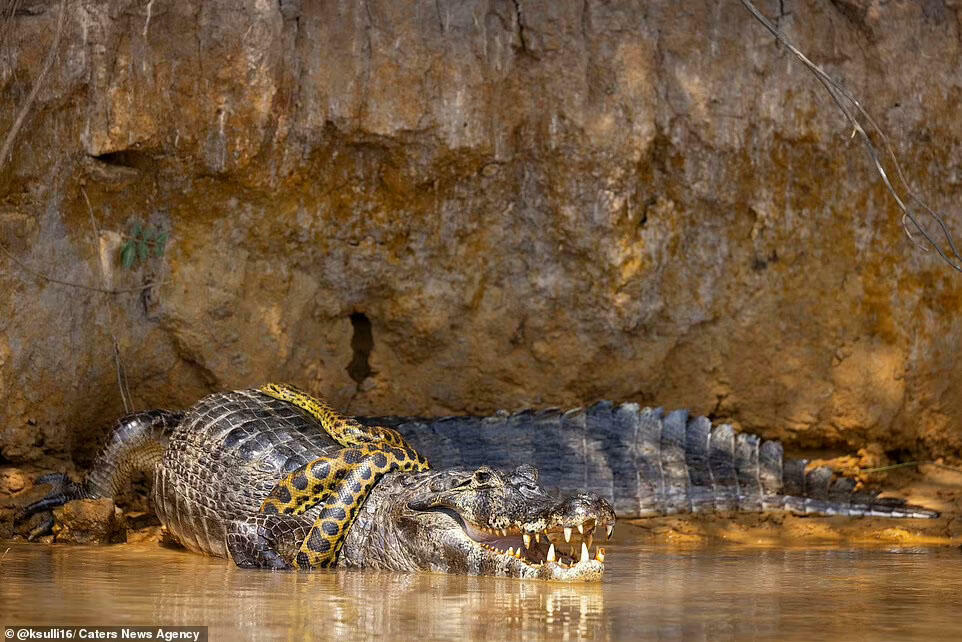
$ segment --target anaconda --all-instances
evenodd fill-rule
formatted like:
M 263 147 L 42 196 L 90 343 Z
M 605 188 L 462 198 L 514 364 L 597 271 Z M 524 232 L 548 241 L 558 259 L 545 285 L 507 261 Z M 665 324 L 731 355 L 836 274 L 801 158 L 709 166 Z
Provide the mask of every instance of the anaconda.
M 304 537 L 293 563 L 298 567 L 324 567 L 333 565 L 347 532 L 368 494 L 382 475 L 396 471 L 425 471 L 430 464 L 394 430 L 378 426 L 363 426 L 352 418 L 342 416 L 322 401 L 288 384 L 271 383 L 259 388 L 260 392 L 304 410 L 314 418 L 328 435 L 344 448 L 331 454 L 316 458 L 282 478 L 261 505 L 260 512 L 266 515 L 303 514 L 314 506 L 323 505 L 309 532 Z M 245 535 L 230 533 L 227 540 L 239 547 L 246 546 Z M 258 525 L 268 525 L 279 520 L 271 517 L 258 518 Z M 264 553 L 270 554 L 268 542 Z
M 281 568 L 313 565 L 298 559 L 325 510 L 354 509 L 354 521 L 336 514 L 343 529 L 325 534 L 336 549 L 329 559 L 338 566 L 408 571 L 422 570 L 574 581 L 600 579 L 604 570 L 604 551 L 592 544 L 611 533 L 616 515 L 604 492 L 623 514 L 634 516 L 710 510 L 784 510 L 806 514 L 882 515 L 892 517 L 935 517 L 938 513 L 854 489 L 854 482 L 822 468 L 806 471 L 805 461 L 784 460 L 780 444 L 733 432 L 730 426 L 712 427 L 706 418 L 604 402 L 586 410 L 526 412 L 483 417 L 346 420 L 325 406 L 311 407 L 311 397 L 291 399 L 275 388 L 272 394 L 251 390 L 210 395 L 185 412 L 151 411 L 126 417 L 118 423 L 107 446 L 81 483 L 49 477 L 55 491 L 26 509 L 29 514 L 75 498 L 113 496 L 127 482 L 133 469 L 148 471 L 154 482 L 150 497 L 167 531 L 190 550 L 232 558 L 239 566 Z M 403 449 L 407 469 L 375 467 L 365 488 L 353 489 L 354 475 L 365 475 L 344 453 L 368 447 L 367 458 L 391 448 Z M 346 464 L 338 478 L 310 472 L 314 463 L 336 460 Z M 442 464 L 462 466 L 429 469 L 420 449 Z M 574 494 L 549 493 L 545 485 L 559 487 Z

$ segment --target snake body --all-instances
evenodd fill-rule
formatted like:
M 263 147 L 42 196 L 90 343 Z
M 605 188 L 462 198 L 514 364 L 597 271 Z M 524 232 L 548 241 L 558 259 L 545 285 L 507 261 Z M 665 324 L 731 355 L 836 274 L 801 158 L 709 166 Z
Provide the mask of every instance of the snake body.
M 259 388 L 262 393 L 300 408 L 316 419 L 322 428 L 332 439 L 345 448 L 330 455 L 314 459 L 281 479 L 259 508 L 262 513 L 300 515 L 315 506 L 323 506 L 309 533 L 303 541 L 294 562 L 297 567 L 325 567 L 333 565 L 344 540 L 344 536 L 356 517 L 358 510 L 378 479 L 386 473 L 423 471 L 429 468 L 429 462 L 410 446 L 396 430 L 375 426 L 364 426 L 353 419 L 341 415 L 324 402 L 290 385 L 272 383 Z

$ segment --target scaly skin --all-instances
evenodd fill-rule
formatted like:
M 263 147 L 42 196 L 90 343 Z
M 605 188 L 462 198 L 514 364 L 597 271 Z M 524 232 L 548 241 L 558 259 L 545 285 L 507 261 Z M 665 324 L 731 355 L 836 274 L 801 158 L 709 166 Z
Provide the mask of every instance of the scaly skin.
M 338 565 L 402 571 L 427 571 L 479 575 L 494 575 L 568 582 L 601 580 L 604 572 L 605 549 L 593 546 L 595 541 L 609 538 L 614 529 L 615 515 L 608 501 L 587 493 L 565 496 L 550 496 L 539 483 L 537 469 L 523 464 L 512 471 L 502 471 L 483 466 L 475 470 L 454 468 L 403 475 L 388 475 L 375 487 L 346 539 Z
M 874 516 L 896 518 L 934 518 L 939 513 L 895 499 L 879 497 L 876 491 L 859 488 L 855 480 L 837 475 L 825 467 L 811 467 L 806 460 L 786 458 L 781 444 L 746 433 L 738 433 L 729 425 L 712 426 L 710 420 L 679 410 L 667 413 L 659 408 L 642 408 L 633 403 L 599 402 L 589 407 L 566 410 L 526 410 L 487 417 L 460 416 L 437 418 L 357 418 L 396 428 L 429 457 L 464 466 L 524 462 L 537 466 L 546 485 L 564 490 L 583 489 L 604 495 L 612 504 L 620 517 L 643 517 L 713 511 L 784 511 L 807 515 Z
M 343 542 L 343 538 L 356 517 L 358 510 L 372 488 L 384 474 L 399 471 L 410 472 L 427 470 L 430 464 L 394 430 L 377 426 L 363 426 L 351 418 L 342 416 L 322 401 L 288 384 L 269 383 L 259 388 L 261 392 L 305 410 L 318 421 L 325 432 L 338 443 L 348 447 L 328 457 L 317 458 L 283 478 L 261 505 L 260 511 L 267 514 L 290 514 L 299 515 L 323 502 L 323 508 L 302 543 L 293 565 L 300 568 L 319 568 L 333 565 Z
M 302 407 L 257 390 L 213 394 L 186 411 L 174 429 L 165 435 L 164 458 L 155 464 L 151 499 L 159 518 L 171 536 L 190 550 L 232 558 L 239 566 L 283 569 L 311 565 L 300 556 L 317 522 L 342 505 L 362 506 L 352 484 L 368 470 L 362 464 L 385 453 L 371 442 L 346 448 L 329 434 L 313 414 Z M 376 485 L 372 470 L 369 494 L 353 525 L 340 533 L 341 548 L 335 557 L 336 565 L 395 570 L 427 570 L 575 581 L 599 579 L 603 572 L 604 550 L 587 553 L 594 528 L 606 535 L 616 516 L 604 498 L 587 494 L 551 498 L 537 481 L 537 471 L 525 465 L 510 473 L 481 466 L 477 470 L 451 469 L 416 472 L 386 472 Z M 333 472 L 309 469 L 316 461 L 343 461 L 346 474 L 338 488 L 349 488 L 350 498 L 329 494 L 327 499 L 296 514 L 304 502 L 285 515 L 260 511 L 283 479 L 293 484 L 298 470 L 317 478 L 319 489 Z M 90 483 L 106 470 L 123 471 L 163 444 L 132 439 L 130 449 L 113 448 L 105 452 L 83 483 L 75 484 L 64 478 L 46 480 L 55 487 L 51 495 L 24 510 L 26 515 L 76 498 L 106 496 L 113 492 Z M 149 434 L 152 414 L 126 417 L 120 425 L 141 424 L 138 434 Z M 354 430 L 349 438 L 364 439 Z
M 712 427 L 706 418 L 605 402 L 573 411 L 530 411 L 486 417 L 363 420 L 379 426 L 389 421 L 427 452 L 467 467 L 384 473 L 363 502 L 332 495 L 313 506 L 289 504 L 290 514 L 260 511 L 281 480 L 304 485 L 312 462 L 336 460 L 353 448 L 351 460 L 377 456 L 383 450 L 350 424 L 347 438 L 367 441 L 347 447 L 332 438 L 311 410 L 254 390 L 210 395 L 182 414 L 154 411 L 124 418 L 83 483 L 77 484 L 54 474 L 43 479 L 53 487 L 49 496 L 26 508 L 25 515 L 77 498 L 111 495 L 133 468 L 154 469 L 151 497 L 159 517 L 173 537 L 192 550 L 232 558 L 240 567 L 295 568 L 305 540 L 324 510 L 339 502 L 360 507 L 350 528 L 340 534 L 336 565 L 406 571 L 422 570 L 574 581 L 599 579 L 603 571 L 604 551 L 590 552 L 597 534 L 607 536 L 615 520 L 611 503 L 590 492 L 551 497 L 544 491 L 534 466 L 522 465 L 509 472 L 484 465 L 484 458 L 510 466 L 522 461 L 538 462 L 550 487 L 585 488 L 610 496 L 622 513 L 637 516 L 690 512 L 783 510 L 814 515 L 869 515 L 920 518 L 936 517 L 936 512 L 855 489 L 854 480 L 835 478 L 827 468 L 807 469 L 805 460 L 784 459 L 780 445 L 723 426 Z M 359 462 L 344 461 L 347 476 L 365 473 Z M 315 495 L 328 479 L 318 470 Z M 304 479 L 291 474 L 303 469 Z

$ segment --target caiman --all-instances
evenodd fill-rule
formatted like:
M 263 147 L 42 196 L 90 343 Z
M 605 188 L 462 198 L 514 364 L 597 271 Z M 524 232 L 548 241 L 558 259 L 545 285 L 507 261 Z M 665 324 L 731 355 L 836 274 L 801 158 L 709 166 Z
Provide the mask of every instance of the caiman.
M 607 402 L 572 411 L 532 411 L 488 417 L 412 418 L 347 418 L 292 386 L 270 384 L 259 389 L 212 394 L 184 412 L 157 410 L 127 415 L 116 424 L 106 446 L 80 483 L 54 473 L 37 481 L 53 486 L 48 496 L 24 508 L 23 517 L 76 499 L 118 495 L 138 470 L 152 479 L 150 499 L 168 534 L 190 550 L 231 559 L 240 566 L 282 569 L 335 566 L 581 581 L 600 580 L 604 571 L 605 550 L 592 544 L 613 534 L 616 508 L 623 517 L 691 512 L 784 510 L 802 514 L 932 518 L 938 513 L 855 489 L 855 482 L 821 467 L 807 472 L 805 460 L 784 460 L 780 443 L 734 432 L 729 425 L 712 428 L 707 418 Z M 405 436 L 438 460 L 460 467 L 431 468 L 421 450 L 410 446 Z

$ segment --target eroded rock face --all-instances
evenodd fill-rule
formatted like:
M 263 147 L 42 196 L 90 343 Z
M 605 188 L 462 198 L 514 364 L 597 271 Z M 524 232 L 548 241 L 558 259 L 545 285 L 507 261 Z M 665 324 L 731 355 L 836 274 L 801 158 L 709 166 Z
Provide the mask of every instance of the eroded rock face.
M 127 290 L 158 279 L 153 288 L 109 296 L 43 281 L 0 254 L 0 455 L 9 462 L 41 462 L 45 456 L 88 458 L 110 421 L 121 413 L 113 337 L 137 407 L 186 406 L 209 391 L 289 379 L 354 413 L 431 414 L 588 403 L 603 398 L 691 408 L 796 446 L 866 445 L 956 456 L 962 447 L 960 329 L 962 278 L 904 240 L 896 211 L 823 90 L 736 2 L 509 0 L 317 2 L 210 0 L 70 1 L 61 46 L 0 177 L 0 240 L 17 262 L 61 280 Z M 759 3 L 798 44 L 852 89 L 889 132 L 913 184 L 954 215 L 959 198 L 959 7 L 949 2 L 805 2 Z M 61 3 L 30 2 L 0 30 L 0 132 L 7 132 L 49 50 Z M 171 232 L 165 253 L 124 270 L 119 251 L 135 220 Z

